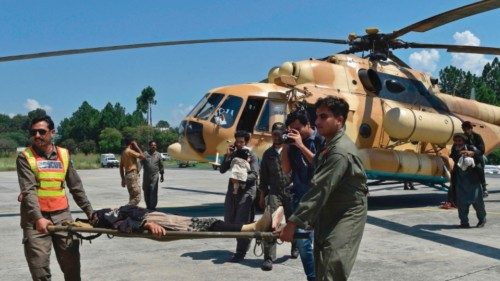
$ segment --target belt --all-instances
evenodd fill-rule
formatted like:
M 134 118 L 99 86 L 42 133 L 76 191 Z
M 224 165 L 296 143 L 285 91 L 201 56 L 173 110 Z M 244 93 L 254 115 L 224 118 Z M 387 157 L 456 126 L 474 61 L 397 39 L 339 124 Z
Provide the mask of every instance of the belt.
M 137 170 L 135 169 L 128 171 L 124 174 L 128 174 L 133 172 L 137 172 Z

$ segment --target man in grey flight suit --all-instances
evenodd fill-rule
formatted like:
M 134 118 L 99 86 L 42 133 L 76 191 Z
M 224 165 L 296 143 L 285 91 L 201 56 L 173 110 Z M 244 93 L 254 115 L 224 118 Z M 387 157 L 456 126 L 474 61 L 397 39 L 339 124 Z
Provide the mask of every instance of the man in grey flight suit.
M 149 150 L 144 153 L 145 159 L 141 160 L 143 167 L 143 182 L 142 186 L 146 205 L 146 208 L 150 210 L 156 210 L 158 199 L 158 181 L 163 182 L 164 180 L 164 169 L 161 157 L 161 154 L 157 150 L 157 143 L 153 140 L 149 142 Z
M 284 228 L 277 231 L 283 241 L 292 241 L 296 227 L 305 228 L 314 226 L 314 253 L 316 276 L 316 280 L 347 280 L 355 261 L 363 233 L 367 215 L 367 198 L 366 175 L 360 159 L 357 155 L 357 148 L 345 133 L 345 122 L 350 107 L 344 99 L 330 96 L 318 99 L 316 105 L 316 124 L 318 132 L 326 138 L 326 146 L 314 157 L 315 168 L 314 175 L 311 181 L 311 188 L 302 198 L 299 206 Z

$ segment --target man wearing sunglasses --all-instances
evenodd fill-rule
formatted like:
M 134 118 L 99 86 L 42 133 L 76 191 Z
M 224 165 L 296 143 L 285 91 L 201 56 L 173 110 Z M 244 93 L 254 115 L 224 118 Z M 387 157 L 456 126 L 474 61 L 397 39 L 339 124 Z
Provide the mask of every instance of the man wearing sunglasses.
M 87 197 L 80 178 L 76 171 L 72 166 L 68 150 L 54 145 L 52 139 L 55 132 L 53 120 L 48 116 L 34 118 L 31 123 L 30 134 L 32 144 L 26 150 L 19 154 L 16 162 L 18 178 L 21 192 L 18 199 L 21 204 L 21 226 L 23 230 L 23 241 L 25 255 L 30 271 L 33 280 L 51 280 L 50 263 L 50 253 L 53 245 L 61 270 L 64 274 L 65 280 L 81 280 L 80 268 L 79 240 L 59 234 L 50 234 L 46 229 L 48 225 L 57 225 L 65 221 L 72 221 L 65 189 L 65 185 L 76 203 L 85 213 L 90 220 L 93 209 Z

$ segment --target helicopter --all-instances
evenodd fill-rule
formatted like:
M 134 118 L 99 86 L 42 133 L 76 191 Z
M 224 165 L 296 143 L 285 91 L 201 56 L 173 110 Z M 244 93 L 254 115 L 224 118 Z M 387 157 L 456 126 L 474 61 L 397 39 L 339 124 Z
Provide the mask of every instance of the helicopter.
M 346 125 L 346 133 L 357 146 L 369 178 L 378 181 L 394 180 L 419 182 L 428 185 L 441 185 L 448 181 L 447 171 L 451 168 L 451 161 L 448 156 L 453 134 L 461 131 L 460 125 L 465 119 L 474 123 L 474 130 L 482 135 L 486 144 L 486 154 L 498 147 L 500 140 L 500 108 L 494 106 L 452 96 L 440 92 L 438 81 L 428 74 L 412 69 L 394 54 L 392 50 L 412 48 L 426 48 L 445 49 L 449 52 L 488 54 L 500 55 L 500 48 L 406 42 L 398 38 L 410 32 L 424 32 L 456 20 L 500 7 L 499 1 L 487 0 L 474 3 L 431 17 L 390 33 L 382 33 L 375 28 L 368 28 L 365 35 L 348 34 L 347 39 L 294 38 L 274 37 L 205 39 L 197 40 L 171 41 L 79 49 L 0 57 L 0 62 L 66 55 L 151 47 L 196 44 L 256 41 L 292 41 L 329 43 L 349 46 L 347 50 L 324 58 L 290 62 L 271 68 L 266 79 L 259 82 L 225 86 L 210 90 L 181 122 L 179 141 L 168 148 L 169 154 L 175 159 L 217 163 L 232 142 L 235 130 L 245 130 L 253 133 L 249 144 L 260 156 L 271 144 L 270 126 L 275 122 L 283 121 L 288 113 L 298 107 L 304 107 L 314 116 L 312 106 L 318 98 L 331 95 L 344 98 L 350 104 L 350 111 Z M 361 57 L 355 54 L 365 52 L 369 54 Z

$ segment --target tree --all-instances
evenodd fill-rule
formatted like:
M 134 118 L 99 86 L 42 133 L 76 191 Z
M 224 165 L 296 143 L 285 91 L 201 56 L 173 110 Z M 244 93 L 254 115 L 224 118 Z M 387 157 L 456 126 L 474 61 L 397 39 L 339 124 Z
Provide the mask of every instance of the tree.
M 113 106 L 109 101 L 100 113 L 99 130 L 101 130 L 107 127 L 114 128 L 120 130 L 127 125 L 126 120 L 125 108 L 118 103 Z
M 170 130 L 163 130 L 165 131 L 159 130 L 155 130 L 153 137 L 153 139 L 157 144 L 158 150 L 161 151 L 167 151 L 168 146 L 178 141 L 178 135 L 176 131 L 172 129 L 168 129 Z
M 62 121 L 59 129 L 59 133 L 61 136 L 61 142 L 68 138 L 72 138 L 78 143 L 79 143 L 85 140 L 92 140 L 96 141 L 98 137 L 99 127 L 98 129 L 99 117 L 99 111 L 94 108 L 85 100 L 80 107 L 72 114 L 71 118 L 67 118 Z
M 2 114 L 0 114 L 0 132 L 6 132 L 11 131 L 11 119 L 8 115 Z
M 169 122 L 168 122 L 164 120 L 160 120 L 156 125 L 157 128 L 170 128 L 170 126 Z
M 79 150 L 85 154 L 86 155 L 87 155 L 96 151 L 96 144 L 94 140 L 85 140 L 81 142 L 78 145 Z
M 74 139 L 70 138 L 64 140 L 59 143 L 59 146 L 63 147 L 69 150 L 70 153 L 72 154 L 76 153 L 77 149 L 77 144 Z
M 154 99 L 155 97 L 155 92 L 154 90 L 150 85 L 142 90 L 141 94 L 137 99 L 137 110 L 143 113 L 147 113 L 147 117 L 146 119 L 149 125 L 152 125 L 152 113 L 151 106 L 152 104 L 156 104 L 158 102 Z
M 107 153 L 111 152 L 114 153 L 118 153 L 121 151 L 122 143 L 122 137 L 123 139 L 122 133 L 118 130 L 114 128 L 104 128 L 106 129 L 102 130 L 99 136 L 99 148 L 102 153 Z
M 443 92 L 451 94 L 456 94 L 458 88 L 460 87 L 464 80 L 464 72 L 461 70 L 453 66 L 449 66 L 439 71 L 439 79 L 441 88 Z
M 147 125 L 147 123 L 142 114 L 139 110 L 135 110 L 132 114 L 127 114 L 126 119 L 126 126 L 134 127 L 143 125 Z

